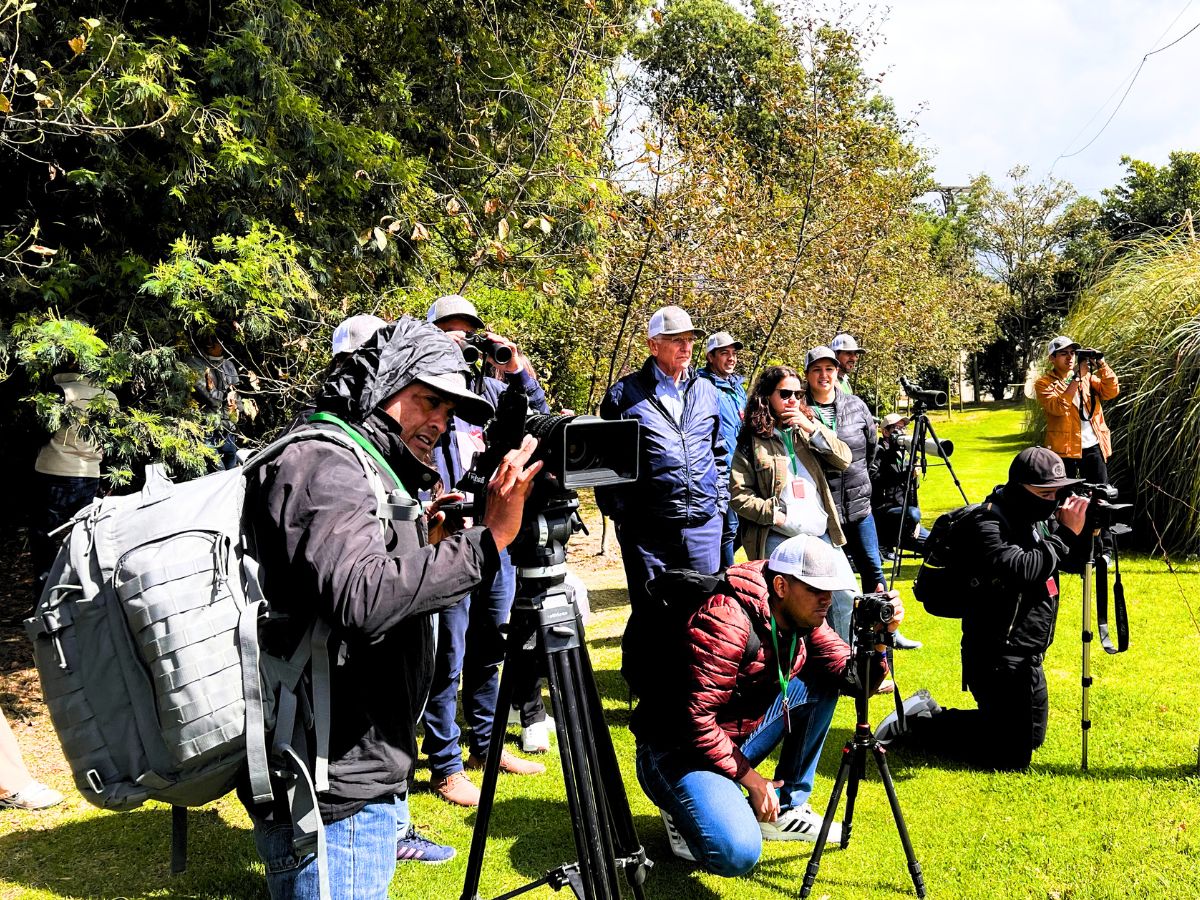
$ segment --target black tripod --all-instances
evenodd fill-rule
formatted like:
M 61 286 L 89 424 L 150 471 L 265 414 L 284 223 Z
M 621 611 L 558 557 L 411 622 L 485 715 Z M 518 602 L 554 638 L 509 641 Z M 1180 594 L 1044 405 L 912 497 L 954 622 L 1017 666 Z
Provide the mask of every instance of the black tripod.
M 578 502 L 572 492 L 542 511 L 530 536 L 520 537 L 511 550 L 518 574 L 518 587 L 510 622 L 504 666 L 461 900 L 477 900 L 489 825 L 514 684 L 521 671 L 535 665 L 547 675 L 578 860 L 555 868 L 539 879 L 495 898 L 505 900 L 546 884 L 556 891 L 569 886 L 579 900 L 619 900 L 621 871 L 639 900 L 644 897 L 642 884 L 651 865 L 636 834 L 611 738 L 603 720 L 602 707 L 585 644 L 583 628 L 571 588 L 565 584 L 565 545 L 572 532 L 581 526 L 576 513 Z
M 882 636 L 869 628 L 854 630 L 855 650 L 854 662 L 859 688 L 856 697 L 856 724 L 854 733 L 843 749 L 843 755 L 830 799 L 814 849 L 806 870 L 800 894 L 801 898 L 808 898 L 817 875 L 831 825 L 835 818 L 843 789 L 846 788 L 846 810 L 842 826 L 841 849 L 847 848 L 852 833 L 854 809 L 860 782 L 865 777 L 868 754 L 873 756 L 883 783 L 906 857 L 910 874 L 918 897 L 924 899 L 926 892 L 924 879 L 909 836 L 892 779 L 886 761 L 886 751 L 875 737 L 869 722 L 868 682 L 872 649 Z
M 904 492 L 898 531 L 894 545 L 895 553 L 892 564 L 891 579 L 889 583 L 894 584 L 899 575 L 901 563 L 905 523 L 905 513 L 909 504 L 910 491 L 913 491 L 915 473 L 919 457 L 922 474 L 928 471 L 928 452 L 931 447 L 935 456 L 940 459 L 948 471 L 965 504 L 969 502 L 961 484 L 949 460 L 952 443 L 940 441 L 927 415 L 928 404 L 920 399 L 913 399 L 911 420 L 914 424 L 913 432 L 908 449 L 908 459 L 904 476 Z

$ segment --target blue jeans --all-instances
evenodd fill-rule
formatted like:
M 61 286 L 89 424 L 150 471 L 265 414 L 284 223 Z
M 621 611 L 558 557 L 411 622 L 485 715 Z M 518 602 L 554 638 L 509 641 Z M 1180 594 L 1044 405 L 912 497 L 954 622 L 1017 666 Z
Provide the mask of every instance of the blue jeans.
M 40 507 L 34 509 L 30 545 L 35 574 L 35 595 L 39 595 L 66 533 L 51 538 L 50 533 L 68 521 L 74 514 L 94 500 L 99 490 L 99 479 L 80 476 L 61 476 L 35 473 L 35 479 L 41 495 Z
M 425 733 L 422 749 L 429 757 L 432 778 L 442 778 L 464 769 L 459 741 L 462 733 L 456 720 L 460 677 L 464 721 L 469 730 L 469 751 L 480 757 L 485 756 L 489 746 L 499 687 L 499 668 L 504 657 L 505 643 L 499 628 L 508 622 L 515 593 L 516 572 L 505 550 L 500 556 L 500 567 L 490 585 L 478 589 L 458 603 L 439 614 L 434 674 L 423 720 Z M 519 686 L 514 699 L 524 699 Z
M 739 523 L 737 515 L 733 508 L 728 507 L 724 521 L 721 548 L 721 569 L 725 569 L 734 564 Z
M 369 803 L 355 815 L 325 826 L 326 860 L 331 895 L 334 900 L 387 900 L 389 884 L 394 873 L 397 835 L 394 798 Z M 254 837 L 257 850 L 266 867 L 267 883 L 272 900 L 317 900 L 319 896 L 318 864 L 314 854 L 297 859 L 292 843 L 291 823 L 271 824 L 254 821 Z
M 759 825 L 737 782 L 709 769 L 697 768 L 695 752 L 684 749 L 661 750 L 639 742 L 636 751 L 637 777 L 649 799 L 670 814 L 695 858 L 711 873 L 729 877 L 741 875 L 752 869 L 761 854 L 762 840 Z M 805 804 L 811 793 L 816 769 L 837 701 L 837 692 L 811 685 L 797 677 L 788 684 L 790 732 L 785 731 L 781 697 L 777 696 L 758 727 L 739 746 L 752 765 L 758 765 L 782 741 L 783 746 L 773 780 L 785 782 L 779 790 L 781 810 Z
M 215 435 L 212 441 L 205 445 L 216 451 L 218 458 L 219 469 L 229 470 L 240 466 L 237 456 L 237 447 L 234 434 L 228 433 L 223 436 Z
M 868 514 L 864 519 L 851 523 L 843 523 L 843 529 L 847 542 L 845 548 L 861 578 L 864 593 L 874 592 L 881 583 L 886 590 L 888 585 L 883 572 L 875 521 L 872 514 Z
M 913 504 L 903 509 L 898 506 L 878 510 L 878 534 L 881 535 L 880 544 L 890 549 L 902 549 L 917 546 L 928 536 L 928 531 L 920 527 L 921 515 L 920 509 Z M 902 543 L 896 543 L 897 535 L 901 535 Z M 913 537 L 919 531 L 919 537 Z

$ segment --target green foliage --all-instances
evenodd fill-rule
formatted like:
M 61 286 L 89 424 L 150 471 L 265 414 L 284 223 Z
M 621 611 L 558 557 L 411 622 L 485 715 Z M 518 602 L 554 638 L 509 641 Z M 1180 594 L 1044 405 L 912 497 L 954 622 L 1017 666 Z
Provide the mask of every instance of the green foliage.
M 1185 216 L 1200 214 L 1200 153 L 1189 151 L 1172 151 L 1167 164 L 1161 167 L 1125 156 L 1120 159 L 1128 172 L 1118 185 L 1102 191 L 1103 207 L 1097 223 L 1112 240 L 1120 241 L 1136 237 L 1148 231 L 1174 228 L 1184 223 Z

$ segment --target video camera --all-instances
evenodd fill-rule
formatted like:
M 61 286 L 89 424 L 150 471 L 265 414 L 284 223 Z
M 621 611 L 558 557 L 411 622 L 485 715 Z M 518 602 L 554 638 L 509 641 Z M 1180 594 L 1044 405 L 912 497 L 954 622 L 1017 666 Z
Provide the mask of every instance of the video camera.
M 475 503 L 444 507 L 468 515 L 482 517 L 486 501 L 487 484 L 495 470 L 508 452 L 519 447 L 527 434 L 536 437 L 539 444 L 532 461 L 543 460 L 544 466 L 538 475 L 528 505 L 544 505 L 555 499 L 570 496 L 577 489 L 624 483 L 637 480 L 639 460 L 639 424 L 633 420 L 603 420 L 595 416 L 529 413 L 527 395 L 516 385 L 511 385 L 500 397 L 495 417 L 486 426 L 484 434 L 486 449 L 476 457 L 471 468 L 455 486 L 474 495 Z
M 938 409 L 946 407 L 948 401 L 947 394 L 942 391 L 927 389 L 905 377 L 900 377 L 899 383 L 912 403 L 917 407 Z

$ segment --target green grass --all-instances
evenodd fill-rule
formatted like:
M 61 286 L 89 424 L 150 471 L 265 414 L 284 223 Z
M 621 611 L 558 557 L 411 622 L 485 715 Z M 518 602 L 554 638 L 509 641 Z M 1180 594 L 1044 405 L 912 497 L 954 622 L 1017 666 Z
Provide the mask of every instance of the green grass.
M 1027 774 L 974 773 L 899 751 L 888 756 L 907 823 L 932 898 L 1200 898 L 1200 782 L 1195 775 L 1200 687 L 1200 641 L 1189 604 L 1200 592 L 1200 565 L 1184 564 L 1178 582 L 1159 561 L 1139 557 L 1123 566 L 1130 605 L 1131 651 L 1118 657 L 1094 653 L 1090 771 L 1080 772 L 1080 584 L 1065 577 L 1058 636 L 1045 661 L 1051 701 L 1049 737 Z M 161 808 L 116 815 L 94 812 L 76 796 L 66 808 L 45 814 L 0 813 L 0 898 L 116 897 L 265 897 L 243 811 L 229 799 L 193 815 L 191 869 L 178 879 L 167 876 L 169 815 Z M 624 688 L 618 672 L 619 638 L 627 612 L 620 571 L 609 568 L 587 576 L 597 620 L 589 629 L 591 652 L 636 825 L 655 865 L 645 889 L 650 898 L 769 898 L 798 895 L 810 845 L 768 844 L 761 864 L 746 878 L 728 880 L 704 875 L 669 855 L 660 820 L 636 783 Z M 483 878 L 483 897 L 508 891 L 575 857 L 556 750 L 551 749 L 546 777 L 501 779 Z M 880 783 L 870 775 L 860 791 L 851 845 L 825 855 L 813 897 L 894 898 L 913 896 L 903 856 Z M 1008 463 L 1021 445 L 1022 411 L 1007 409 L 940 416 L 934 422 L 940 436 L 956 441 L 952 460 L 972 502 L 1004 480 Z M 401 865 L 391 891 L 397 898 L 458 898 L 474 814 L 445 805 L 424 790 L 429 773 L 420 771 L 412 805 L 416 821 L 429 833 L 460 848 L 459 858 L 441 867 Z M 944 706 L 971 704 L 959 687 L 958 622 L 931 618 L 914 602 L 903 631 L 926 642 L 924 650 L 900 655 L 896 677 L 904 694 L 926 686 Z M 852 705 L 842 701 L 822 761 L 813 805 L 822 808 L 853 720 Z M 947 473 L 933 469 L 920 493 L 927 520 L 959 502 Z M 889 701 L 873 701 L 873 721 L 887 714 Z M 899 587 L 904 593 L 916 568 L 906 564 Z

